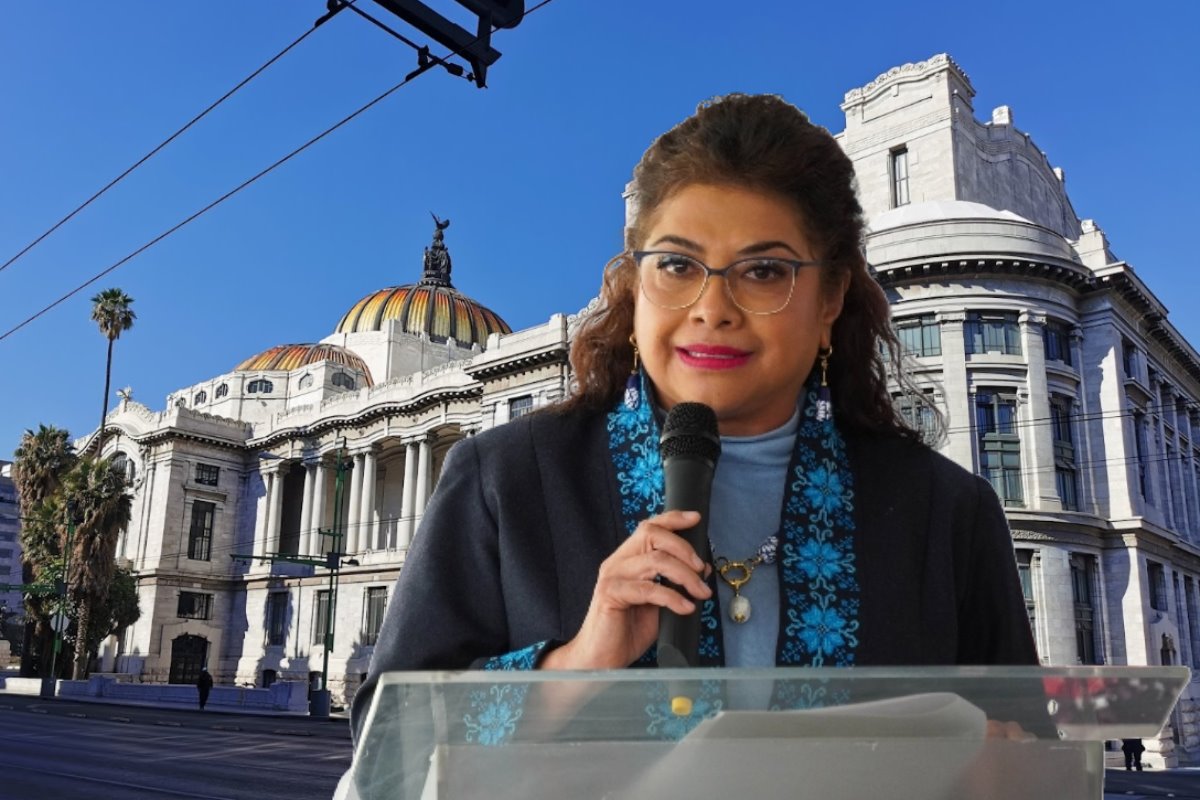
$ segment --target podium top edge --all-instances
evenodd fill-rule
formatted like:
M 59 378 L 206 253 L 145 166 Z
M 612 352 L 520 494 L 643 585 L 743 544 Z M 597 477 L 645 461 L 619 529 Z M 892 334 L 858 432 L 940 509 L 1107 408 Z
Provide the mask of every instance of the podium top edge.
M 1184 666 L 1081 666 L 1059 667 L 1029 666 L 961 666 L 873 667 L 807 667 L 656 669 L 628 669 L 593 671 L 510 670 L 500 671 L 476 670 L 454 671 L 400 671 L 384 673 L 380 676 L 379 685 L 427 685 L 570 682 L 635 683 L 651 681 L 720 681 L 725 682 L 795 680 L 877 681 L 898 680 L 920 681 L 947 680 L 1061 680 L 1103 679 L 1107 681 L 1134 680 L 1160 680 L 1183 684 L 1190 680 L 1191 670 Z

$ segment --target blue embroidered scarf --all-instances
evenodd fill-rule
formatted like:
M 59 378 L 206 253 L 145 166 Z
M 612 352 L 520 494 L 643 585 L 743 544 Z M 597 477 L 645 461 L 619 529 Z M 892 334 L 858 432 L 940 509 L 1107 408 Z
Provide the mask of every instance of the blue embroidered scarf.
M 815 375 L 808 382 L 785 491 L 779 546 L 780 627 L 776 655 L 777 666 L 853 666 L 858 643 L 859 587 L 855 570 L 853 502 L 853 481 L 843 439 L 831 419 L 818 420 L 818 380 Z M 641 521 L 663 511 L 663 475 L 659 449 L 659 432 L 647 379 L 641 376 L 641 391 L 628 393 L 607 415 L 610 454 L 620 489 L 621 512 L 627 534 L 632 534 Z M 715 593 L 702 607 L 701 664 L 707 666 L 723 666 L 721 619 L 714 578 L 710 578 Z M 653 652 L 642 657 L 637 666 L 654 664 Z

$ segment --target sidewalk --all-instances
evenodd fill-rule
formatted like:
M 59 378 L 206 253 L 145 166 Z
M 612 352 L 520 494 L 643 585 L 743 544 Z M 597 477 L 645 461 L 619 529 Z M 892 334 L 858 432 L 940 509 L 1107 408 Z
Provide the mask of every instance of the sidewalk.
M 186 697 L 177 692 L 168 697 L 141 699 L 132 696 L 116 697 L 98 696 L 80 693 L 65 694 L 62 689 L 65 682 L 60 681 L 56 697 L 44 699 L 69 702 L 182 711 L 199 711 L 198 698 L 194 696 Z M 285 718 L 309 718 L 308 711 L 248 706 L 242 703 L 222 703 L 222 698 L 238 699 L 245 692 L 239 687 L 215 687 L 204 709 L 204 713 Z M 40 696 L 42 683 L 41 679 L 12 677 L 0 675 L 0 698 L 5 695 Z M 349 720 L 349 708 L 331 713 L 328 719 Z M 155 685 L 146 684 L 136 685 L 150 688 Z M 185 691 L 189 687 L 178 687 Z M 216 691 L 222 689 L 229 691 Z

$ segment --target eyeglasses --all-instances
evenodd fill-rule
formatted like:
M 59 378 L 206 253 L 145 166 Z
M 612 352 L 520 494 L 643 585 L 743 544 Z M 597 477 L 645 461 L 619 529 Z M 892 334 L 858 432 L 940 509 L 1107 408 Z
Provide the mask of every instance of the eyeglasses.
M 721 269 L 714 269 L 693 257 L 669 251 L 635 251 L 632 255 L 637 264 L 642 292 L 649 302 L 661 308 L 675 310 L 689 307 L 701 298 L 711 275 L 724 277 L 727 294 L 733 303 L 744 312 L 757 315 L 770 315 L 782 310 L 789 304 L 795 285 L 796 272 L 803 267 L 820 266 L 826 262 L 755 256 L 738 260 Z

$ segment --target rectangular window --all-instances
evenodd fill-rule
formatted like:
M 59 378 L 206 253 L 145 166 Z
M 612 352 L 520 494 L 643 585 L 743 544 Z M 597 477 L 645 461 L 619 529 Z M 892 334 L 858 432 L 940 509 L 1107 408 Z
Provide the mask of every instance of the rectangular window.
M 206 561 L 210 560 L 213 525 L 216 504 L 203 501 L 194 501 L 192 508 L 191 526 L 189 532 L 188 559 Z
M 1014 396 L 992 391 L 980 391 L 976 396 L 977 433 L 979 440 L 981 474 L 990 482 L 1000 498 L 1007 505 L 1022 505 L 1020 437 L 1016 433 L 1016 400 Z
M 1122 339 L 1122 362 L 1124 375 L 1128 378 L 1136 378 L 1136 349 L 1130 341 Z
M 14 531 L 0 531 L 0 542 L 11 542 L 15 541 L 16 535 Z
M 285 644 L 286 628 L 286 617 L 289 592 L 272 592 L 268 595 L 267 610 L 267 645 L 272 646 L 281 646 Z
M 1064 323 L 1053 321 L 1048 321 L 1043 330 L 1045 357 L 1046 361 L 1059 361 L 1068 366 L 1072 365 L 1069 327 Z
M 1200 669 L 1200 615 L 1197 608 L 1195 584 L 1192 577 L 1185 577 L 1184 586 L 1189 623 L 1193 669 Z
M 1136 410 L 1133 414 L 1135 452 L 1136 456 L 1140 491 L 1144 501 L 1152 502 L 1147 472 L 1148 443 L 1147 438 L 1147 422 L 1144 413 Z
M 910 428 L 923 435 L 930 434 L 936 430 L 937 418 L 933 399 L 926 394 L 924 402 L 921 398 L 905 395 L 901 395 L 893 398 L 894 404 L 899 414 Z
M 217 486 L 219 482 L 219 475 L 220 469 L 218 466 L 206 464 L 197 464 L 196 469 L 195 480 L 197 484 L 211 486 Z
M 1152 609 L 1169 614 L 1166 595 L 1165 571 L 1163 565 L 1149 560 L 1147 565 L 1150 605 Z
M 1071 420 L 1071 399 L 1054 394 L 1050 401 L 1051 426 L 1055 463 L 1056 483 L 1063 510 L 1079 511 L 1077 485 L 1077 472 Z
M 908 148 L 900 148 L 892 151 L 890 155 L 892 183 L 892 195 L 893 207 L 899 207 L 910 203 L 908 156 Z
M 924 357 L 941 355 L 940 328 L 933 313 L 916 317 L 897 319 L 894 324 L 903 354 Z
M 213 594 L 181 591 L 178 598 L 177 611 L 177 618 L 204 620 L 211 620 Z
M 965 349 L 967 354 L 974 354 L 991 352 L 1012 355 L 1022 354 L 1018 317 L 1017 313 L 999 312 L 969 312 L 964 322 Z
M 1188 665 L 1192 663 L 1192 645 L 1186 623 L 1188 619 L 1184 613 L 1185 604 L 1179 572 L 1173 572 L 1173 579 L 1172 583 L 1175 595 L 1177 622 L 1180 633 L 1180 645 L 1179 649 L 1182 655 L 1181 665 Z
M 1174 446 L 1168 443 L 1166 447 L 1166 461 L 1162 468 L 1166 484 L 1166 491 L 1169 497 L 1172 516 L 1171 522 L 1174 529 L 1181 534 L 1185 532 L 1187 523 L 1182 482 L 1182 476 L 1179 469 L 1180 458 Z
M 6 576 L 11 575 L 12 571 L 12 566 L 9 564 L 0 564 L 0 575 Z
M 1019 576 L 1031 630 L 1036 633 L 1036 608 L 1034 596 L 1032 572 L 1032 560 L 1034 551 L 1026 549 L 1017 549 L 1016 553 Z
M 1073 595 L 1077 652 L 1077 664 L 1092 665 L 1101 663 L 1097 656 L 1098 649 L 1096 640 L 1093 586 L 1093 575 L 1095 567 L 1095 560 L 1092 556 L 1080 554 L 1070 554 L 1070 566 Z
M 11 559 L 14 552 L 12 548 L 0 548 L 0 559 Z
M 365 609 L 365 615 L 362 636 L 362 645 L 372 645 L 376 644 L 383 620 L 387 599 L 387 587 L 369 587 L 367 591 Z
M 533 399 L 531 395 L 528 395 L 520 397 L 514 398 L 509 401 L 509 419 L 514 420 L 533 411 Z
M 314 598 L 313 633 L 312 641 L 314 645 L 322 645 L 325 641 L 326 632 L 330 619 L 331 594 L 330 590 L 319 590 Z

